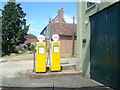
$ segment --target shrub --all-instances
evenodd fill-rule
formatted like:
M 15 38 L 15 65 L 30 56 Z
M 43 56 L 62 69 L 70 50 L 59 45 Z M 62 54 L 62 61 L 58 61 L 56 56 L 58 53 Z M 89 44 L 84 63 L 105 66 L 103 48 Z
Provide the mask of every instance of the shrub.
M 35 48 L 35 47 L 32 43 L 29 47 L 29 50 L 34 52 Z

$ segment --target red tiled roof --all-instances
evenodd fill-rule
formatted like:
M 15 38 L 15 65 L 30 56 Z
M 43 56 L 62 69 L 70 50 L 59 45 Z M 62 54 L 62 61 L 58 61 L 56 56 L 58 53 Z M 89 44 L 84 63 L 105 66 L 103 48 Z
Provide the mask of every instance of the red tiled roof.
M 76 33 L 76 28 L 77 30 L 76 25 L 77 24 L 73 24 L 63 23 L 53 23 L 54 33 L 60 35 L 73 35 L 73 33 Z
M 26 41 L 24 42 L 27 43 L 34 43 L 38 41 L 37 37 L 36 36 L 32 34 L 29 34 L 25 36 Z
M 27 39 L 36 39 L 38 38 L 34 35 L 32 34 L 28 34 L 24 37 Z

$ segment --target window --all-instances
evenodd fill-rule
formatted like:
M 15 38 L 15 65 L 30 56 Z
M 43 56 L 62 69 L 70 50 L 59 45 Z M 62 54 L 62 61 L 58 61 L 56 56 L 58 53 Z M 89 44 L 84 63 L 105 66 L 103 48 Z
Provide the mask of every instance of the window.
M 96 3 L 88 2 L 87 3 L 87 8 L 88 8 Z

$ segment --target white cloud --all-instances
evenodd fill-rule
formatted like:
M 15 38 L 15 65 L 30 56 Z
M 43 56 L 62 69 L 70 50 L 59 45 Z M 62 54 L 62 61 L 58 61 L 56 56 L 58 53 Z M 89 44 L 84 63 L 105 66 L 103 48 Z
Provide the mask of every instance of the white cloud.
M 27 25 L 29 25 L 30 23 L 30 25 L 34 23 L 34 21 L 33 20 L 29 20 L 28 22 L 27 20 Z
M 32 25 L 30 25 L 29 30 L 29 32 L 36 32 L 40 33 L 42 31 L 39 29 L 34 28 L 34 26 Z
M 71 15 L 66 15 L 65 13 L 64 18 L 65 22 L 68 23 L 73 23 L 73 16 Z M 58 15 L 53 15 L 55 16 L 52 16 L 51 20 L 52 20 Z M 75 23 L 77 23 L 77 18 L 75 16 Z M 48 22 L 47 23 L 48 25 Z
M 29 20 L 28 22 L 27 20 L 27 25 L 31 24 L 30 25 L 28 33 L 35 32 L 40 33 L 42 31 L 39 29 L 33 28 L 35 27 L 34 24 L 35 21 L 33 20 Z
M 64 19 L 66 22 L 67 23 L 73 23 L 73 16 L 71 15 L 64 15 Z M 77 20 L 75 16 L 75 23 L 77 23 Z
M 39 36 L 41 31 L 40 29 L 31 29 L 33 28 L 29 29 L 28 34 L 32 34 L 36 36 Z
M 40 34 L 41 30 L 39 29 L 35 29 L 31 28 L 30 27 L 29 32 L 39 32 Z

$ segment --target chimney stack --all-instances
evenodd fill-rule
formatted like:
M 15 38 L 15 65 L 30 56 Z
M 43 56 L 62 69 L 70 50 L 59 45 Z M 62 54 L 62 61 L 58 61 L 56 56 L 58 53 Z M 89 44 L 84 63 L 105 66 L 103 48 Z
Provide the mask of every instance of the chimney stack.
M 63 8 L 62 8 L 58 10 L 58 17 L 59 23 L 63 23 L 64 21 L 63 17 L 64 19 L 64 12 Z

